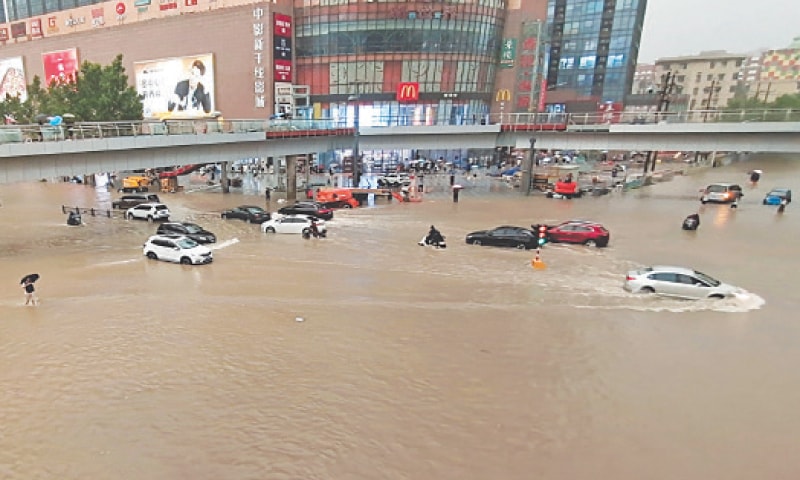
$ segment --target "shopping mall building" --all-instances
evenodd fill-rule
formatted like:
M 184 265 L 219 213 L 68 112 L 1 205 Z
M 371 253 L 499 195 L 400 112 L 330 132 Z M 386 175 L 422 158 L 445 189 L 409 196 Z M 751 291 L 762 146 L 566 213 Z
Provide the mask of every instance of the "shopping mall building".
M 232 0 L 4 0 L 0 28 L 0 95 L 23 95 L 35 75 L 46 81 L 69 81 L 83 61 L 107 65 L 120 53 L 130 80 L 142 97 L 146 118 L 223 116 L 227 118 L 266 118 L 285 111 L 295 117 L 347 119 L 350 124 L 357 109 L 362 126 L 485 122 L 489 115 L 553 111 L 596 111 L 600 104 L 620 103 L 632 85 L 646 0 L 274 0 L 256 3 Z

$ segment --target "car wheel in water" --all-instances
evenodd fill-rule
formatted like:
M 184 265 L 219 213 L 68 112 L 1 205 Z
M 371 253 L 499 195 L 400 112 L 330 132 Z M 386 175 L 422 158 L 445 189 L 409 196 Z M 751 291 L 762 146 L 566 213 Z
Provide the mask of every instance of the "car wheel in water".
M 473 240 L 472 244 L 475 245 L 479 246 L 481 245 L 481 241 L 479 240 Z
M 146 258 L 153 260 L 157 260 L 158 257 L 157 256 L 154 252 L 150 251 L 152 252 L 147 252 L 146 256 L 148 257 Z
M 147 220 L 150 223 L 152 223 L 154 220 L 152 216 L 148 215 Z
M 221 218 L 223 219 L 227 219 L 227 215 L 223 213 L 222 215 L 221 213 Z
M 725 299 L 724 298 L 724 296 L 719 294 L 714 294 L 709 296 L 710 299 L 719 300 Z
M 272 227 L 267 227 L 265 231 L 265 233 L 274 233 L 276 232 L 274 228 Z
M 182 257 L 180 261 L 181 264 L 184 265 L 191 265 L 192 263 L 191 259 L 187 257 Z
M 130 214 L 127 214 L 127 219 L 129 220 L 133 220 L 134 217 L 132 213 L 128 213 Z
M 343 208 L 348 209 L 354 208 L 351 206 L 353 205 L 348 204 L 345 204 Z
M 598 246 L 596 241 L 592 239 L 589 239 L 584 242 L 584 244 L 585 246 L 590 247 L 596 247 Z
M 647 287 L 643 287 L 640 289 L 640 293 L 649 294 L 654 294 L 655 292 L 655 291 L 652 287 L 646 286 Z
M 524 250 L 527 249 L 527 245 L 524 243 L 520 243 L 515 247 L 518 249 Z

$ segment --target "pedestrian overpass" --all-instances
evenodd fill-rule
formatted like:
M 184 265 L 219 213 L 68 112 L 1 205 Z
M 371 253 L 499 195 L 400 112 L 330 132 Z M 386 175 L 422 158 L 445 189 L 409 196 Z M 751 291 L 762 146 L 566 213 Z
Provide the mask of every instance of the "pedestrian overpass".
M 540 114 L 505 114 L 484 124 L 470 125 L 434 125 L 343 127 L 327 120 L 298 120 L 274 122 L 262 120 L 173 120 L 162 122 L 81 123 L 65 126 L 33 125 L 0 127 L 0 183 L 34 181 L 101 172 L 167 168 L 181 165 L 231 162 L 242 158 L 293 157 L 315 153 L 356 148 L 360 151 L 412 149 L 417 150 L 494 149 L 499 147 L 574 150 L 765 152 L 800 153 L 800 112 L 784 111 L 768 115 L 742 111 L 732 118 L 680 115 L 667 115 L 643 121 L 622 117 L 610 121 L 605 117 Z

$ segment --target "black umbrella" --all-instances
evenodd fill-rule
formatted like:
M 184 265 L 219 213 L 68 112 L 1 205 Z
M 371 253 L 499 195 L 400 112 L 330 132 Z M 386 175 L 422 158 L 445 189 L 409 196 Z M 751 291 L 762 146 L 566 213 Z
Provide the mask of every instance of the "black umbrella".
M 32 273 L 34 274 L 29 274 L 23 277 L 21 280 L 20 284 L 23 284 L 29 281 L 32 283 L 38 280 L 40 276 L 38 273 Z

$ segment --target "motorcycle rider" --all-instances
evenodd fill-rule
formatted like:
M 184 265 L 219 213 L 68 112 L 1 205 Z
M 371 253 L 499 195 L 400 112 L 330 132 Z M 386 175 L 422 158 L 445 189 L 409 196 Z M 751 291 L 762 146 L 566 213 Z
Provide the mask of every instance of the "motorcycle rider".
M 693 213 L 686 217 L 682 225 L 682 229 L 687 230 L 697 230 L 700 224 L 700 218 L 698 213 Z
M 313 237 L 317 238 L 320 236 L 320 232 L 318 228 L 317 221 L 316 217 L 311 217 L 310 224 L 310 232 Z
M 432 224 L 427 235 L 421 243 L 434 246 L 435 247 L 439 247 L 445 244 L 444 236 L 436 228 Z

